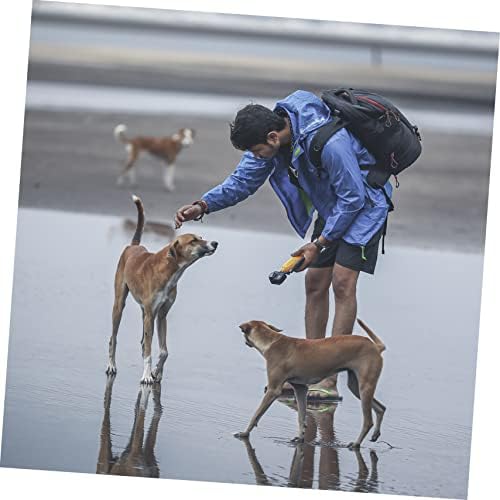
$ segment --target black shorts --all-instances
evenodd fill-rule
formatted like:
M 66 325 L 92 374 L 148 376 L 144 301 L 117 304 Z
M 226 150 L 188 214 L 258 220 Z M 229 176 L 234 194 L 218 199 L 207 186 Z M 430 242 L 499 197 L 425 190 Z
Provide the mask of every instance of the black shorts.
M 343 239 L 337 240 L 319 255 L 315 262 L 310 265 L 309 268 L 322 268 L 333 267 L 335 262 L 345 267 L 358 271 L 362 271 L 370 274 L 374 274 L 378 255 L 379 242 L 383 232 L 383 228 L 381 228 L 364 247 L 364 253 L 360 246 L 353 245 L 346 243 Z M 311 241 L 320 236 L 325 226 L 325 221 L 319 216 L 315 222 Z

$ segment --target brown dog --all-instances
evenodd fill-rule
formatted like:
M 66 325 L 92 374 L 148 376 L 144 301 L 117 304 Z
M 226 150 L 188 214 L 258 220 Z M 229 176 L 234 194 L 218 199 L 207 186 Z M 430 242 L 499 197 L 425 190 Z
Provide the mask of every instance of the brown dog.
M 194 130 L 187 128 L 182 128 L 176 133 L 171 136 L 161 137 L 139 136 L 132 138 L 126 136 L 127 127 L 123 124 L 118 124 L 114 130 L 114 136 L 120 142 L 126 144 L 126 148 L 128 156 L 124 170 L 117 180 L 117 185 L 122 185 L 126 175 L 131 185 L 135 185 L 136 175 L 136 168 L 135 163 L 141 151 L 146 151 L 165 162 L 163 175 L 163 179 L 165 187 L 168 191 L 174 191 L 175 162 L 178 155 L 183 148 L 193 144 Z
M 216 241 L 208 242 L 193 234 L 185 234 L 178 237 L 171 243 L 156 253 L 149 252 L 140 242 L 144 226 L 144 207 L 139 197 L 133 196 L 138 212 L 138 222 L 131 244 L 125 248 L 120 257 L 115 276 L 115 297 L 112 315 L 112 333 L 109 344 L 109 360 L 107 371 L 108 375 L 116 373 L 115 359 L 117 334 L 127 296 L 129 291 L 141 307 L 143 314 L 143 334 L 141 342 L 144 364 L 144 372 L 140 383 L 150 384 L 161 379 L 164 362 L 168 355 L 166 340 L 166 317 L 176 298 L 178 281 L 187 268 L 202 257 L 214 254 L 218 245 Z M 160 352 L 159 361 L 153 373 L 151 367 L 151 346 L 155 317 L 157 321 L 157 326 Z
M 294 441 L 302 442 L 304 438 L 306 406 L 307 402 L 307 386 L 341 371 L 348 370 L 348 387 L 355 396 L 361 400 L 363 416 L 362 430 L 356 441 L 349 444 L 349 448 L 358 448 L 373 424 L 372 409 L 376 412 L 376 425 L 371 440 L 376 441 L 380 435 L 380 427 L 386 407 L 374 398 L 375 389 L 383 366 L 383 360 L 381 354 L 385 349 L 384 343 L 358 318 L 358 322 L 372 340 L 356 335 L 345 335 L 319 339 L 303 339 L 293 338 L 280 334 L 281 330 L 262 321 L 251 321 L 241 324 L 240 328 L 244 334 L 246 344 L 250 347 L 255 347 L 265 359 L 267 364 L 268 383 L 267 390 L 260 405 L 245 431 L 237 434 L 236 437 L 247 437 L 271 404 L 280 396 L 283 384 L 287 381 L 293 386 L 298 408 L 299 436 Z

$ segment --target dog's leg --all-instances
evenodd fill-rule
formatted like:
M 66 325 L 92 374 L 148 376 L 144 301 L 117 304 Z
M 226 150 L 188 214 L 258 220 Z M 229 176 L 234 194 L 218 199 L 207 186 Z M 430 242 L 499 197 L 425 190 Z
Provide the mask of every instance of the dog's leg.
M 381 402 L 374 398 L 373 399 L 372 408 L 375 412 L 376 418 L 375 428 L 370 440 L 374 442 L 380 437 L 381 429 L 381 425 L 386 409 L 386 408 Z M 359 388 L 358 383 L 356 376 L 352 371 L 348 371 L 348 386 L 352 393 L 360 400 Z M 376 375 L 377 381 L 379 375 Z
M 176 299 L 177 291 L 177 287 L 174 287 L 169 293 L 167 301 L 159 308 L 157 319 L 157 327 L 159 347 L 160 352 L 158 362 L 153 375 L 156 381 L 161 381 L 165 362 L 168 356 L 167 339 L 167 324 L 166 317 Z
M 163 370 L 164 364 L 168 356 L 168 352 L 166 340 L 167 332 L 167 323 L 166 318 L 167 312 L 162 308 L 158 311 L 157 322 L 157 330 L 159 346 L 160 353 L 159 354 L 158 362 L 153 373 L 156 382 L 160 382 L 162 380 Z
M 307 395 L 308 388 L 304 385 L 296 384 L 291 384 L 293 388 L 297 404 L 298 412 L 299 434 L 292 442 L 300 443 L 304 442 L 304 436 L 306 424 L 306 417 Z
M 176 167 L 174 163 L 170 164 L 167 164 L 164 168 L 163 175 L 163 179 L 165 187 L 167 191 L 174 191 L 175 187 L 174 183 L 175 171 Z
M 355 374 L 350 370 L 347 371 L 348 375 L 348 387 L 356 398 L 360 399 L 359 387 L 357 378 Z
M 363 422 L 360 434 L 355 442 L 351 442 L 348 446 L 350 448 L 359 448 L 366 435 L 373 426 L 372 408 L 375 385 L 368 381 L 361 379 L 361 383 L 358 377 L 358 381 L 360 388 L 360 395 L 363 417 Z
M 373 408 L 376 415 L 376 419 L 375 428 L 370 440 L 374 442 L 380 437 L 381 431 L 381 425 L 386 409 L 386 408 L 381 402 L 374 398 L 373 401 Z
M 128 153 L 128 158 L 123 171 L 117 179 L 117 185 L 122 185 L 124 181 L 125 177 L 131 175 L 131 170 L 139 155 L 139 149 L 135 147 L 131 144 L 127 144 L 126 148 Z M 135 171 L 133 175 L 135 181 Z
M 379 401 L 377 399 L 373 398 L 372 408 L 375 412 L 376 416 L 376 422 L 374 431 L 370 440 L 375 441 L 379 438 L 380 434 L 380 430 L 383 417 L 386 409 L 384 405 Z M 360 400 L 359 388 L 357 379 L 355 375 L 352 371 L 348 371 L 348 386 L 352 393 Z
M 144 371 L 141 380 L 141 384 L 150 384 L 154 383 L 154 378 L 152 374 L 152 368 L 151 347 L 154 328 L 154 316 L 150 307 L 144 307 L 143 324 L 143 335 L 141 343 L 142 345 L 142 350 L 144 365 Z
M 115 374 L 117 370 L 115 361 L 117 338 L 118 331 L 122 316 L 123 309 L 124 309 L 127 296 L 129 291 L 127 285 L 123 281 L 122 273 L 120 269 L 120 263 L 115 280 L 115 299 L 112 314 L 112 334 L 109 343 L 109 355 L 108 366 L 106 372 L 109 375 Z
M 268 383 L 268 387 L 266 392 L 259 406 L 251 420 L 246 430 L 242 432 L 235 434 L 235 437 L 242 438 L 248 437 L 253 428 L 257 426 L 258 422 L 273 402 L 280 396 L 282 388 L 284 381 L 279 384 L 275 385 Z

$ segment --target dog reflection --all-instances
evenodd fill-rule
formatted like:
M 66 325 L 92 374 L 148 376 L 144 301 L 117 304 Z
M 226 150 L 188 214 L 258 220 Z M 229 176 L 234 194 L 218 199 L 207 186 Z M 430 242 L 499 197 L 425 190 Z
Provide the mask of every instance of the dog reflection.
M 112 389 L 115 377 L 110 375 L 107 379 L 104 401 L 104 415 L 101 429 L 100 444 L 96 473 L 104 474 L 159 478 L 159 467 L 155 457 L 154 451 L 160 419 L 162 414 L 161 397 L 161 384 L 156 384 L 152 386 L 141 386 L 136 400 L 134 421 L 129 441 L 124 451 L 119 455 L 113 455 L 111 436 L 110 411 Z M 154 412 L 146 438 L 144 441 L 144 429 L 147 407 L 151 392 L 153 396 Z
M 306 416 L 306 428 L 304 438 L 304 443 L 298 443 L 295 448 L 290 470 L 288 482 L 288 487 L 305 488 L 313 488 L 315 467 L 314 466 L 316 445 L 319 445 L 318 484 L 318 489 L 343 490 L 362 492 L 378 492 L 378 458 L 374 450 L 370 450 L 371 473 L 368 468 L 359 449 L 353 449 L 358 465 L 358 475 L 356 480 L 343 485 L 340 480 L 339 456 L 337 448 L 332 445 L 336 442 L 333 422 L 336 404 L 323 405 L 319 409 L 308 408 Z M 260 485 L 273 485 L 273 480 L 266 475 L 248 438 L 244 438 L 244 442 L 249 460 L 255 476 L 256 483 Z M 296 406 L 288 404 L 293 408 Z

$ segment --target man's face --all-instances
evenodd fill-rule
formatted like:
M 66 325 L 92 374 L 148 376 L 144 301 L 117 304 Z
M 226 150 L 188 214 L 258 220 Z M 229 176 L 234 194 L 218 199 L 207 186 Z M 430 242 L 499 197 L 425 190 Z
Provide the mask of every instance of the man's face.
M 249 150 L 254 156 L 258 158 L 269 159 L 275 156 L 279 152 L 281 145 L 280 139 L 278 133 L 273 131 L 267 135 L 267 143 L 263 143 L 252 146 Z

